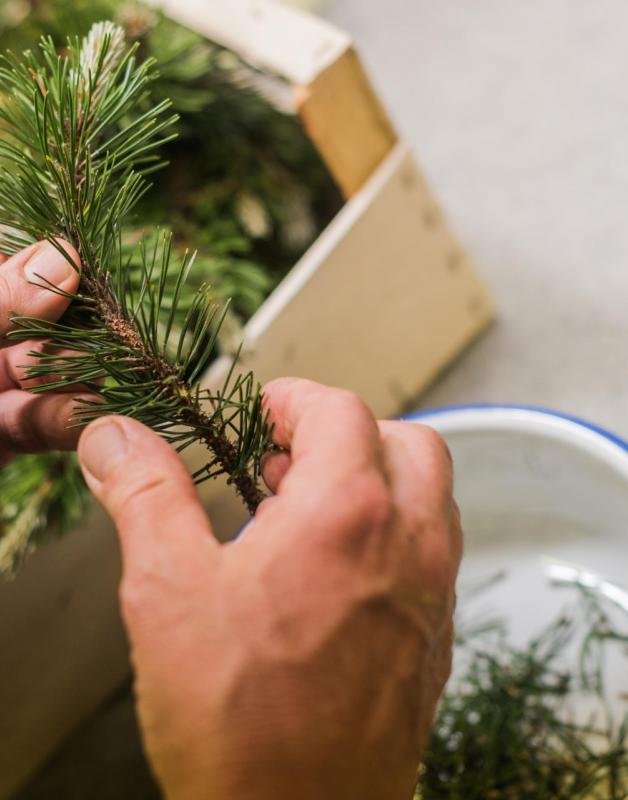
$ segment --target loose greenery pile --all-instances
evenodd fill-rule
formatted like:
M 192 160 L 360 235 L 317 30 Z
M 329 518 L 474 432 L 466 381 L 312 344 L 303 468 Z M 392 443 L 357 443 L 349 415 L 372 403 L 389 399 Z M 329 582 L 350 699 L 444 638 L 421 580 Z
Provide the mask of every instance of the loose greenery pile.
M 628 632 L 619 629 L 598 598 L 589 592 L 570 612 L 561 616 L 526 648 L 514 648 L 503 634 L 464 637 L 458 642 L 457 655 L 465 665 L 461 679 L 455 680 L 444 699 L 423 766 L 416 800 L 622 800 L 628 797 L 628 717 L 615 712 L 619 699 L 608 694 L 604 677 L 605 651 L 610 643 L 626 648 Z M 582 722 L 583 702 L 590 711 Z
M 44 357 L 31 376 L 61 376 L 47 388 L 81 382 L 100 394 L 105 405 L 82 410 L 83 420 L 103 411 L 130 414 L 155 428 L 182 450 L 194 441 L 205 441 L 212 454 L 198 481 L 226 472 L 251 512 L 260 500 L 257 466 L 268 439 L 254 376 L 230 374 L 228 384 L 213 393 L 195 388 L 203 371 L 219 350 L 236 353 L 240 321 L 250 316 L 338 208 L 340 196 L 296 119 L 276 109 L 257 89 L 257 74 L 230 53 L 136 3 L 113 0 L 41 0 L 21 20 L 6 5 L 0 12 L 0 43 L 19 48 L 46 34 L 41 58 L 8 56 L 0 76 L 3 124 L 0 181 L 4 195 L 0 219 L 7 226 L 0 249 L 9 254 L 36 239 L 62 235 L 78 247 L 83 263 L 82 283 L 69 313 L 55 327 L 35 320 L 18 320 L 16 338 L 46 338 L 63 348 L 81 344 L 85 357 Z M 84 510 L 86 495 L 75 457 L 68 455 L 21 457 L 0 473 L 0 572 L 11 572 L 27 550 L 54 531 L 65 531 L 74 525 Z M 82 33 L 101 15 L 113 16 L 124 25 L 97 26 L 83 44 L 66 32 Z M 36 480 L 42 487 L 34 498 L 30 488 Z

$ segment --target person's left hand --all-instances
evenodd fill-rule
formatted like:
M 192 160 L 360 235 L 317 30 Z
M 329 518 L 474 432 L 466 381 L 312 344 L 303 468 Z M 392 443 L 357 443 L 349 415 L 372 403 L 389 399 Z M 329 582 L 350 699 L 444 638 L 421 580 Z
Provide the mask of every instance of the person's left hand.
M 24 390 L 34 384 L 26 380 L 25 370 L 37 357 L 28 354 L 45 346 L 43 342 L 30 341 L 13 344 L 6 338 L 12 327 L 10 320 L 13 316 L 32 316 L 55 322 L 63 314 L 71 300 L 45 286 L 47 282 L 68 293 L 76 292 L 80 279 L 78 254 L 67 242 L 59 242 L 77 266 L 76 270 L 53 245 L 47 242 L 40 242 L 3 261 L 0 265 L 0 466 L 6 465 L 17 453 L 74 449 L 81 430 L 68 427 L 80 393 L 74 387 L 71 392 L 51 392 L 37 395 Z

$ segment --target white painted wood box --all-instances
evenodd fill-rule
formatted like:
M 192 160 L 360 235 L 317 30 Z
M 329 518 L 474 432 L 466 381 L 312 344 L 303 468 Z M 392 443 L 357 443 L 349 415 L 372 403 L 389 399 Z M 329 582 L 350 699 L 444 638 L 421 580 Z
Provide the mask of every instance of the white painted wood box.
M 357 390 L 380 416 L 394 415 L 426 386 L 492 320 L 492 304 L 484 286 L 445 223 L 410 151 L 399 139 L 371 87 L 348 35 L 311 16 L 268 0 L 150 0 L 177 21 L 238 52 L 248 61 L 279 79 L 347 200 L 342 210 L 245 328 L 245 363 L 263 381 L 283 374 L 296 375 Z M 79 531 L 37 552 L 14 581 L 0 586 L 0 799 L 9 797 L 129 675 L 126 643 L 117 612 L 118 551 L 114 533 L 102 511 L 95 507 Z M 241 510 L 228 490 L 217 485 L 204 487 L 203 497 L 221 537 L 230 535 L 241 522 Z M 215 381 L 226 367 L 218 361 L 205 380 Z

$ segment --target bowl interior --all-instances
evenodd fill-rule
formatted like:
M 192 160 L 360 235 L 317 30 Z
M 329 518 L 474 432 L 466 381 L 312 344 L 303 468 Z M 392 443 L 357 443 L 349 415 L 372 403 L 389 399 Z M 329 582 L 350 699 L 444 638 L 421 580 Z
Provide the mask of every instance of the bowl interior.
M 628 547 L 628 452 L 620 445 L 578 423 L 545 413 L 512 409 L 487 409 L 427 415 L 417 420 L 438 429 L 449 444 L 455 464 L 455 487 L 465 533 L 465 555 L 459 583 L 463 618 L 465 590 L 503 572 L 506 577 L 479 597 L 484 612 L 506 619 L 513 642 L 521 645 L 537 634 L 566 607 L 574 602 L 578 593 L 552 587 L 546 573 L 549 564 L 566 562 L 593 572 L 627 588 L 626 554 Z M 608 664 L 618 691 L 628 688 L 626 661 Z

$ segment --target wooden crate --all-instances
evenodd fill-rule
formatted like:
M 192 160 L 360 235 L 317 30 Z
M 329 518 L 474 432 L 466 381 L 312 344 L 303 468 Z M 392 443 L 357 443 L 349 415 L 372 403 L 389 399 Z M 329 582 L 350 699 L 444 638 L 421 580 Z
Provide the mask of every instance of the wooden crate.
M 233 49 L 279 81 L 348 200 L 338 215 L 245 328 L 244 363 L 264 381 L 283 374 L 299 375 L 359 391 L 379 416 L 394 415 L 426 386 L 492 319 L 492 305 L 486 290 L 445 223 L 410 151 L 398 138 L 370 85 L 347 35 L 306 14 L 267 0 L 164 0 L 160 4 L 172 18 Z M 129 674 L 126 643 L 117 612 L 118 551 L 114 533 L 102 510 L 95 507 L 79 531 L 37 552 L 14 581 L 0 586 L 0 798 L 8 798 L 81 723 L 88 719 Z M 202 496 L 221 538 L 231 535 L 243 519 L 240 506 L 223 485 L 204 485 Z M 204 380 L 211 384 L 224 374 L 225 362 L 215 363 Z M 188 457 L 192 466 L 202 455 L 192 452 Z

